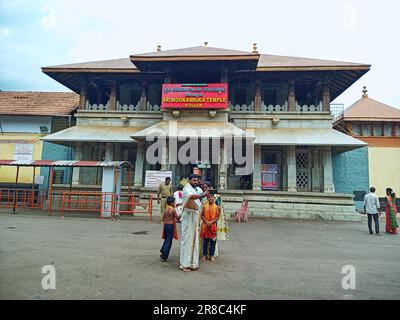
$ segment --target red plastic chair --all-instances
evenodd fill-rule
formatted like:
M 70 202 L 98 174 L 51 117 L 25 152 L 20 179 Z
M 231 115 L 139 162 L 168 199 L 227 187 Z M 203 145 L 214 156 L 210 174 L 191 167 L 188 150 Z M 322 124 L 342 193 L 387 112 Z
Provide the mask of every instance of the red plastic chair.
M 242 203 L 241 207 L 240 209 L 235 211 L 234 214 L 234 221 L 240 223 L 242 222 L 240 221 L 248 222 L 248 200 L 244 200 Z

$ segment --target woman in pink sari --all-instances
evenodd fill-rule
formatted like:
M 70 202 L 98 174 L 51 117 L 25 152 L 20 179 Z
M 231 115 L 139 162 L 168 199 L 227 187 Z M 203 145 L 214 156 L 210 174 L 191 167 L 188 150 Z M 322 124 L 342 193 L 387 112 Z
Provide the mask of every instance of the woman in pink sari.
M 386 192 L 386 198 L 387 202 L 386 207 L 386 232 L 389 233 L 394 234 L 398 234 L 398 225 L 396 219 L 397 212 L 396 201 L 396 196 L 392 189 L 387 187 Z

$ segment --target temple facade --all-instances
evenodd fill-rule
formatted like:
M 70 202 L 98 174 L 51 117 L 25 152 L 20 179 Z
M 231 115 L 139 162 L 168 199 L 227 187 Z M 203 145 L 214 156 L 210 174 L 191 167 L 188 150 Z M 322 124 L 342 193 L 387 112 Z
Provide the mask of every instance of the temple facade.
M 343 220 L 357 220 L 352 194 L 335 193 L 333 162 L 335 156 L 347 151 L 365 147 L 366 143 L 333 129 L 330 103 L 370 69 L 370 65 L 355 63 L 259 54 L 255 45 L 251 52 L 237 51 L 210 47 L 206 44 L 202 46 L 164 51 L 159 46 L 155 52 L 133 55 L 120 59 L 55 66 L 41 68 L 43 72 L 80 95 L 79 108 L 75 114 L 76 126 L 47 136 L 42 140 L 74 148 L 74 160 L 101 160 L 130 161 L 134 166 L 132 177 L 124 176 L 123 183 L 132 182 L 137 193 L 152 193 L 155 189 L 147 183 L 148 172 L 168 172 L 172 177 L 173 184 L 177 185 L 181 177 L 193 172 L 201 172 L 203 179 L 210 181 L 223 195 L 228 212 L 237 209 L 243 199 L 249 200 L 250 215 Z M 72 183 L 77 187 L 101 185 L 101 175 L 92 168 L 81 168 L 73 172 Z M 234 154 L 240 154 L 251 163 L 251 169 L 236 159 Z M 161 142 L 157 151 L 153 151 L 155 142 Z M 195 138 L 198 144 L 197 152 L 193 152 Z

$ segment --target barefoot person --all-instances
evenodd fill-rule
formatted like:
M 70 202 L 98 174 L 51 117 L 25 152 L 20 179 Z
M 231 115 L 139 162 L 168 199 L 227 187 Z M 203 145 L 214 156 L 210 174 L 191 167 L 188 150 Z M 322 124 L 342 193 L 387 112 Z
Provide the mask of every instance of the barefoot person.
M 164 224 L 163 228 L 162 239 L 164 239 L 164 242 L 160 250 L 160 258 L 162 262 L 166 262 L 168 258 L 172 244 L 173 239 L 178 240 L 178 236 L 177 232 L 176 221 L 181 218 L 178 216 L 174 207 L 174 196 L 169 196 L 166 200 L 166 207 L 163 220 Z
M 379 235 L 379 217 L 381 214 L 379 199 L 375 192 L 376 191 L 375 187 L 371 187 L 370 189 L 370 193 L 366 194 L 364 198 L 364 214 L 368 214 L 368 225 L 369 233 L 373 235 L 372 224 L 372 218 L 374 221 L 376 234 Z
M 387 187 L 386 192 L 386 202 L 387 200 L 386 209 L 386 232 L 389 233 L 394 234 L 398 234 L 398 225 L 396 219 L 397 212 L 396 201 L 396 196 L 392 189 Z
M 220 217 L 220 209 L 215 203 L 214 196 L 209 194 L 207 197 L 207 202 L 203 206 L 201 217 L 202 221 L 202 224 L 200 236 L 203 241 L 203 255 L 201 259 L 204 262 L 208 257 L 211 261 L 215 261 L 215 248 L 217 240 L 217 222 Z
M 189 183 L 183 188 L 181 224 L 182 230 L 180 259 L 180 269 L 186 272 L 196 270 L 199 264 L 199 234 L 198 230 L 199 216 L 199 211 L 201 204 L 200 198 L 203 197 L 196 191 L 195 187 L 198 183 L 198 176 L 193 174 L 189 175 Z

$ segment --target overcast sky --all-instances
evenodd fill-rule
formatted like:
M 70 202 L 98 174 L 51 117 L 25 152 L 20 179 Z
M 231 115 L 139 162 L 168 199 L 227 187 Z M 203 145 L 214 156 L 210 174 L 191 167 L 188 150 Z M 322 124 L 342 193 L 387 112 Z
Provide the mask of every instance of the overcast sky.
M 177 0 L 160 1 L 106 0 L 0 0 L 0 90 L 38 91 L 70 91 L 41 72 L 41 67 L 61 64 L 127 57 L 131 54 L 155 51 L 158 44 L 165 50 L 203 45 L 204 41 L 209 41 L 209 46 L 246 51 L 252 51 L 252 43 L 257 42 L 259 53 L 336 60 L 372 64 L 371 70 L 333 102 L 344 103 L 346 107 L 361 97 L 361 90 L 365 84 L 368 88 L 370 97 L 400 109 L 400 17 L 400 0 L 337 0 L 333 1 L 309 0 L 239 0 L 205 0 L 199 1 Z

